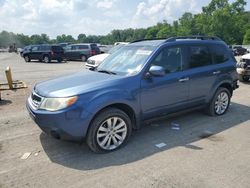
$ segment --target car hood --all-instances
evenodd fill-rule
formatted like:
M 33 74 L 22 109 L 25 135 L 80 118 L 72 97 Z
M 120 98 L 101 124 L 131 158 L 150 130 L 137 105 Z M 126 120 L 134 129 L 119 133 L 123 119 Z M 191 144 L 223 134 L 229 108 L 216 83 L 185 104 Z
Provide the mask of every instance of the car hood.
M 91 60 L 101 62 L 108 56 L 111 54 L 105 53 L 97 55 L 96 55 L 89 58 L 89 60 Z
M 84 70 L 77 73 L 69 75 L 63 76 L 38 83 L 34 88 L 34 91 L 38 94 L 44 97 L 66 97 L 78 95 L 83 93 L 92 91 L 96 89 L 100 89 L 103 87 L 107 86 L 111 82 L 115 80 L 119 80 L 122 76 L 106 74 L 87 70 Z
M 241 57 L 244 59 L 250 59 L 250 53 L 246 54 Z

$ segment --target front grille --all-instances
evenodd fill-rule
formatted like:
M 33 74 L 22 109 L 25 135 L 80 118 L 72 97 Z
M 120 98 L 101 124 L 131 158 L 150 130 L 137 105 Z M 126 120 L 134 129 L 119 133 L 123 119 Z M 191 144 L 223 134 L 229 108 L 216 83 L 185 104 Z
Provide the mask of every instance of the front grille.
M 250 70 L 250 59 L 242 59 L 242 60 L 246 65 L 245 66 L 247 70 Z
M 31 94 L 31 99 L 32 105 L 36 108 L 39 106 L 42 101 L 42 97 L 41 97 L 37 94 L 34 92 Z

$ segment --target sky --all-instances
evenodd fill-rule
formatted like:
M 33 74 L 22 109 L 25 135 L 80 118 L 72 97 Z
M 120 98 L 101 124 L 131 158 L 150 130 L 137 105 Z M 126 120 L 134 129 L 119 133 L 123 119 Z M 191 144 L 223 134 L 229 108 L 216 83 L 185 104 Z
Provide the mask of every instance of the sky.
M 181 17 L 184 12 L 190 12 L 194 14 L 201 12 L 203 6 L 209 5 L 210 0 L 128 0 L 91 0 L 87 1 L 81 0 L 0 0 L 0 31 L 5 30 L 17 33 L 22 33 L 28 35 L 45 33 L 54 39 L 57 35 L 67 34 L 76 37 L 81 33 L 88 35 L 105 35 L 114 29 L 137 28 L 145 28 L 154 25 L 158 22 L 165 20 L 171 23 Z M 248 3 L 245 10 L 250 10 L 250 3 Z

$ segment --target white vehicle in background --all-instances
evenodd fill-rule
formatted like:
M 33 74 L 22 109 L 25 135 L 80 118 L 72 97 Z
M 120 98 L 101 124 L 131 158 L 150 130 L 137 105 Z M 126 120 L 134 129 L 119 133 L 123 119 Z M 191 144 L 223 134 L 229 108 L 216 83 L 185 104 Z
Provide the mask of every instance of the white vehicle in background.
M 116 42 L 114 43 L 115 47 L 117 45 L 125 45 L 129 43 L 127 42 Z
M 240 60 L 241 61 L 236 64 L 238 76 L 240 81 L 242 82 L 246 82 L 250 80 L 250 52 L 249 54 L 243 55 Z
M 120 44 L 115 46 L 108 51 L 108 53 L 104 53 L 90 57 L 91 58 L 88 58 L 86 65 L 85 63 L 87 69 L 91 68 L 95 68 L 100 64 L 101 64 L 102 61 L 111 54 L 118 50 L 125 45 L 129 43 L 123 43 L 125 44 Z

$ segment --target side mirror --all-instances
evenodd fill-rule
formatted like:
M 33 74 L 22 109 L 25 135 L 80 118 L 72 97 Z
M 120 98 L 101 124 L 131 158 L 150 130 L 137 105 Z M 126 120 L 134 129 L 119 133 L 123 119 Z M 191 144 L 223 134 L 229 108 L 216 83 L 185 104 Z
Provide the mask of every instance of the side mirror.
M 163 67 L 162 66 L 158 66 L 152 65 L 154 66 L 151 66 L 148 73 L 153 76 L 157 76 L 160 77 L 161 76 L 165 76 L 165 71 Z

